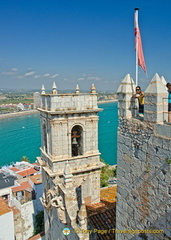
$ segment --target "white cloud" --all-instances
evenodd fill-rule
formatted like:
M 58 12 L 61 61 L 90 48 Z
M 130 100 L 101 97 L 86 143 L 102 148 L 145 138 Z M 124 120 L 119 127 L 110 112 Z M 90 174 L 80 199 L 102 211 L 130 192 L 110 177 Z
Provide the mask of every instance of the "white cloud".
M 88 80 L 98 81 L 102 79 L 98 77 L 97 77 L 87 77 L 87 81 Z
M 59 74 L 53 74 L 55 75 L 51 75 L 50 78 L 55 78 L 59 76 Z
M 36 72 L 35 71 L 31 71 L 26 73 L 25 74 L 24 76 L 26 77 L 29 76 L 33 76 Z
M 85 78 L 78 78 L 77 81 L 81 81 L 85 80 Z
M 17 74 L 15 73 L 19 70 L 16 68 L 12 68 L 8 71 L 5 71 L 1 73 L 4 75 L 12 75 Z
M 5 71 L 1 73 L 4 75 L 14 75 L 16 73 L 11 71 L 5 72 Z
M 50 75 L 50 73 L 47 73 L 42 76 L 44 77 L 49 77 Z
M 15 67 L 14 67 L 10 69 L 12 70 L 10 71 L 16 72 L 19 70 Z
M 17 79 L 22 79 L 26 76 L 18 76 Z
M 35 75 L 34 78 L 36 79 L 41 77 L 41 75 Z

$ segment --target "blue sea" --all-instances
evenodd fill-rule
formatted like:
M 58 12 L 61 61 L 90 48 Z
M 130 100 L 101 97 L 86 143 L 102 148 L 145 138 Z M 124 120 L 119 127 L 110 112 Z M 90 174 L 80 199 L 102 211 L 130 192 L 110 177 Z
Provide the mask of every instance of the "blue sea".
M 40 151 L 39 149 L 41 145 L 40 127 L 40 123 L 39 114 L 31 114 L 31 115 L 9 118 L 0 120 L 0 166 L 11 164 L 14 162 L 21 160 L 22 156 L 27 156 L 31 162 L 35 161 L 37 156 L 40 156 Z M 99 104 L 99 108 L 105 109 L 99 113 L 99 125 L 98 129 L 99 145 L 99 149 L 101 153 L 101 158 L 105 159 L 105 162 L 111 165 L 116 164 L 117 156 L 116 157 L 117 147 L 117 129 L 118 125 L 117 108 L 117 102 Z

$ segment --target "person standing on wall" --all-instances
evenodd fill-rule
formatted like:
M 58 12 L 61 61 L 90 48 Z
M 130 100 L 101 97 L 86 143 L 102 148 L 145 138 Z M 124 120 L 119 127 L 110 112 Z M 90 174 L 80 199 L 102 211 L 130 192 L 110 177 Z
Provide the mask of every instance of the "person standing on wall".
M 133 97 L 138 99 L 139 105 L 139 114 L 144 114 L 144 92 L 141 91 L 141 87 L 139 86 L 137 86 L 136 89 L 136 94 L 133 95 Z
M 170 124 L 171 120 L 171 84 L 169 83 L 167 83 L 166 86 L 168 89 L 168 121 Z

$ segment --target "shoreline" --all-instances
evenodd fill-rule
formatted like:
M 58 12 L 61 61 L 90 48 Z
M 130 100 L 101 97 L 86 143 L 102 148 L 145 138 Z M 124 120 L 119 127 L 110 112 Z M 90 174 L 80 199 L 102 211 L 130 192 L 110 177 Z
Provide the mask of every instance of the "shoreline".
M 118 99 L 114 99 L 112 100 L 108 100 L 104 101 L 106 100 L 100 101 L 98 101 L 97 104 L 101 104 L 113 102 L 118 102 Z
M 4 114 L 0 114 L 0 119 L 4 119 L 9 118 L 22 116 L 27 115 L 39 113 L 39 111 L 35 109 L 35 110 L 22 111 L 18 112 L 8 113 Z M 118 100 L 116 99 L 114 100 L 98 101 L 97 104 L 101 104 L 113 102 L 117 102 Z
M 16 112 L 4 114 L 0 114 L 0 119 L 4 119 L 9 118 L 22 116 L 27 115 L 39 113 L 38 110 L 30 110 L 26 111 Z

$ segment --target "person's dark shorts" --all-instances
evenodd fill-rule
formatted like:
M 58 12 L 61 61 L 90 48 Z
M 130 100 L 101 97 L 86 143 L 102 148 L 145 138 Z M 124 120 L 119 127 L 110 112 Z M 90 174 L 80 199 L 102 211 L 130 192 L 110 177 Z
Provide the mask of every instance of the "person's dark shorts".
M 168 103 L 168 111 L 171 111 L 171 103 Z
M 139 113 L 145 114 L 144 113 L 144 105 L 139 104 Z

